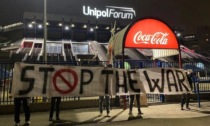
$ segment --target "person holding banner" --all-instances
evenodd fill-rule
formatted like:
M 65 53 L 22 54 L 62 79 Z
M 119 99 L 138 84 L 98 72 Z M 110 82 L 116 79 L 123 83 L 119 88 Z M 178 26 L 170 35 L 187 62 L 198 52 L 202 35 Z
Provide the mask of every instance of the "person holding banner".
M 23 107 L 25 115 L 25 125 L 30 125 L 30 113 L 29 102 L 29 98 L 27 97 L 24 97 L 20 98 L 14 98 L 15 113 L 14 115 L 15 125 L 16 126 L 20 126 L 20 109 L 22 103 Z
M 183 109 L 185 102 L 186 104 L 186 109 L 190 110 L 189 105 L 190 98 L 190 94 L 188 91 L 187 93 L 183 93 L 181 99 L 181 110 L 184 110 L 184 107 Z M 187 77 L 191 90 L 192 88 L 192 84 L 193 82 L 196 83 L 198 82 L 198 79 L 197 74 L 192 72 L 193 71 L 188 70 L 187 73 Z
M 99 96 L 99 105 L 100 117 L 102 115 L 103 111 L 104 97 L 105 99 L 105 103 L 107 114 L 108 118 L 109 117 L 110 109 L 110 96 L 108 95 L 104 96 Z M 112 68 L 112 66 L 113 65 L 109 64 L 106 66 Z
M 130 102 L 129 111 L 129 115 L 132 115 L 132 110 L 134 101 L 134 97 L 136 97 L 137 106 L 138 110 L 138 114 L 140 115 L 144 113 L 141 112 L 140 105 L 140 94 L 135 94 L 137 95 L 130 95 Z
M 51 105 L 49 117 L 49 121 L 52 121 L 54 110 L 55 105 L 56 107 L 56 120 L 60 120 L 59 116 L 60 110 L 61 97 L 52 97 L 51 100 Z
M 131 95 L 130 96 L 129 112 L 129 115 L 132 115 L 132 110 L 134 102 L 134 97 L 136 97 L 137 108 L 138 110 L 138 115 L 144 114 L 141 112 L 140 105 L 140 92 L 139 94 Z M 135 69 L 136 70 L 139 68 L 136 66 Z
M 30 102 L 29 104 L 30 97 L 14 97 L 14 116 L 15 126 L 20 126 L 20 108 L 22 103 L 25 117 L 25 124 L 23 124 L 27 126 L 30 125 L 30 108 L 29 106 Z M 11 96 L 12 86 L 12 82 L 11 80 L 9 91 L 9 98 L 13 98 L 12 94 Z M 11 73 L 13 73 L 13 70 L 11 70 Z
M 107 94 L 106 96 L 99 96 L 99 103 L 100 117 L 102 115 L 103 111 L 104 97 L 105 99 L 105 104 L 106 108 L 107 116 L 109 116 L 110 110 L 110 98 Z

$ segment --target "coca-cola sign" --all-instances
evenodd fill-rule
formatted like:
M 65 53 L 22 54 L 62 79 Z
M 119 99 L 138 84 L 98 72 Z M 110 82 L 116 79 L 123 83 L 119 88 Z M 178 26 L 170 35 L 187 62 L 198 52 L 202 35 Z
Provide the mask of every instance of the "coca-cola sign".
M 168 38 L 167 40 L 168 33 L 158 32 L 157 32 L 153 34 L 143 34 L 142 31 L 137 32 L 134 36 L 134 39 L 133 40 L 135 44 L 141 44 L 139 43 L 150 44 L 160 44 L 164 45 L 168 43 Z
M 125 43 L 125 47 L 128 48 L 145 48 L 162 49 L 173 49 L 178 48 L 178 43 L 176 39 L 175 35 L 171 29 L 165 24 L 164 23 L 154 19 L 145 19 L 143 20 L 142 20 L 133 24 L 130 28 L 126 36 Z

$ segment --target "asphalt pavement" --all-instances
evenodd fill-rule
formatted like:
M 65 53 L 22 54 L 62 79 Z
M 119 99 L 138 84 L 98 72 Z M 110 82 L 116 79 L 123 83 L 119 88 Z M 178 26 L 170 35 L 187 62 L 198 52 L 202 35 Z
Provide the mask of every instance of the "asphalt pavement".
M 142 115 L 138 115 L 137 108 L 133 108 L 133 114 L 129 115 L 129 109 L 124 110 L 120 108 L 115 108 L 115 107 L 111 109 L 110 116 L 107 117 L 105 109 L 101 117 L 99 114 L 99 109 L 97 108 L 70 109 L 66 110 L 61 110 L 60 115 L 61 120 L 59 121 L 54 120 L 49 122 L 49 112 L 35 112 L 31 113 L 31 126 L 138 126 L 136 125 L 143 126 L 191 126 L 189 125 L 196 126 L 210 126 L 210 101 L 205 102 L 201 102 L 201 108 L 199 108 L 197 102 L 190 103 L 190 110 L 185 109 L 181 111 L 179 103 L 165 103 L 151 104 L 147 107 L 142 107 L 141 109 L 143 113 Z M 0 115 L 0 126 L 10 126 L 14 125 L 13 113 L 8 115 Z M 25 114 L 21 113 L 21 125 L 24 125 L 24 115 Z

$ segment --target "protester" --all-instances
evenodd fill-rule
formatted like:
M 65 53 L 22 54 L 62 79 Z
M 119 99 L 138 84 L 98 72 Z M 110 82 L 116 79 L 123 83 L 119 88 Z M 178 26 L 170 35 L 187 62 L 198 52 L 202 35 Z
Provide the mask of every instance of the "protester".
M 105 104 L 106 108 L 107 116 L 109 116 L 110 110 L 110 97 L 108 96 L 99 96 L 99 105 L 100 115 L 102 115 L 103 111 L 104 97 L 105 99 Z
M 140 105 L 140 92 L 139 94 L 131 95 L 130 96 L 130 102 L 129 106 L 130 104 L 129 109 L 129 115 L 132 115 L 132 110 L 134 102 L 134 97 L 136 97 L 136 100 L 138 112 L 139 115 L 144 114 L 141 112 Z M 135 69 L 137 70 L 138 68 L 136 65 Z
M 49 121 L 52 121 L 53 117 L 54 109 L 56 105 L 56 120 L 60 120 L 59 113 L 60 113 L 60 109 L 61 97 L 52 97 L 51 100 L 51 105 L 49 117 Z
M 16 126 L 20 126 L 20 109 L 22 103 L 23 107 L 25 115 L 25 125 L 30 125 L 30 113 L 29 102 L 29 98 L 27 97 L 23 97 L 25 98 L 14 98 L 15 113 L 14 115 L 15 125 Z
M 181 99 L 181 110 L 184 110 L 184 107 L 183 109 L 185 102 L 186 104 L 186 109 L 190 110 L 189 104 L 190 100 L 190 92 L 185 92 L 187 93 L 183 93 Z M 188 70 L 187 73 L 187 78 L 190 85 L 191 91 L 192 89 L 192 85 L 193 83 L 197 83 L 198 82 L 198 78 L 196 73 L 195 72 L 193 73 L 192 71 Z
M 134 97 L 136 96 L 136 98 L 138 113 L 140 115 L 144 113 L 141 112 L 140 105 L 140 94 L 136 94 L 136 95 L 130 95 L 130 102 L 129 111 L 129 115 L 132 115 L 132 110 L 134 102 Z
M 30 111 L 29 102 L 30 98 L 28 97 L 17 97 L 12 96 L 11 91 L 12 93 L 12 81 L 10 81 L 9 88 L 9 98 L 13 98 L 14 97 L 14 116 L 15 126 L 20 126 L 20 114 L 21 104 L 22 104 L 24 112 L 25 118 L 25 124 L 23 125 L 27 126 L 30 125 Z M 13 69 L 11 69 L 10 72 L 10 77 L 12 77 L 13 73 Z
M 107 116 L 109 116 L 110 110 L 110 96 L 108 95 L 104 96 L 99 96 L 99 106 L 100 116 L 101 116 L 103 112 L 104 99 L 105 97 L 105 103 L 107 114 Z M 106 66 L 112 68 L 112 66 L 113 65 L 109 64 Z

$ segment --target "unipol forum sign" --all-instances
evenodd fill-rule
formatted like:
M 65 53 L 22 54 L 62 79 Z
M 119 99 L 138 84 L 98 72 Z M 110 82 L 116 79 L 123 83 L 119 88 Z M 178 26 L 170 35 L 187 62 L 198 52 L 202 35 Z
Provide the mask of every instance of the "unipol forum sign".
M 29 64 L 21 63 L 15 63 L 12 85 L 12 95 L 15 97 L 30 97 L 41 96 L 45 97 L 60 96 L 93 96 L 116 95 L 126 95 L 144 93 L 167 94 L 176 94 L 185 93 L 191 90 L 185 73 L 182 69 L 170 68 L 159 68 L 137 69 L 131 69 L 129 70 L 113 68 L 97 67 L 64 66 L 58 65 Z
M 126 33 L 124 44 L 125 42 L 125 48 L 132 48 L 157 49 L 178 49 L 179 47 L 178 42 L 175 35 L 171 29 L 164 23 L 158 20 L 154 19 L 144 19 L 137 22 L 135 22 L 129 27 L 129 31 L 127 31 L 127 35 Z
M 85 6 L 83 6 L 83 14 L 87 16 L 93 16 L 97 18 L 97 19 L 100 18 L 108 18 L 123 19 L 133 19 L 136 15 L 136 13 L 134 9 L 133 8 L 125 7 L 109 6 L 105 6 L 105 9 L 102 10 L 95 7 Z

